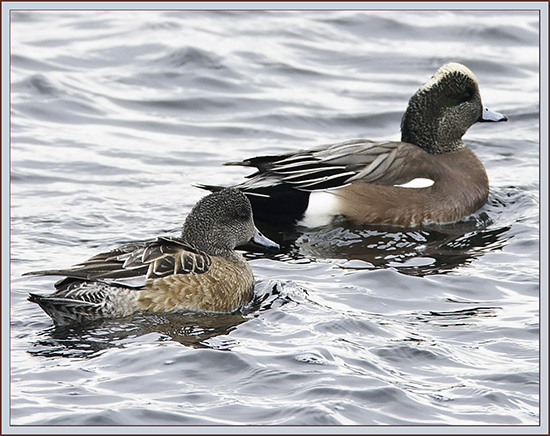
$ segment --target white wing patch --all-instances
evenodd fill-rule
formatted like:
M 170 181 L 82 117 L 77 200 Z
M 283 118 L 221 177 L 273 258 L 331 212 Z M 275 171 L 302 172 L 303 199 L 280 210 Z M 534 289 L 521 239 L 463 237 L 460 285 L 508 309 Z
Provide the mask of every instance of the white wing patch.
M 431 186 L 435 183 L 434 180 L 429 179 L 425 178 L 415 178 L 408 182 L 403 184 L 394 185 L 395 187 L 410 188 L 418 189 L 421 188 L 426 188 Z

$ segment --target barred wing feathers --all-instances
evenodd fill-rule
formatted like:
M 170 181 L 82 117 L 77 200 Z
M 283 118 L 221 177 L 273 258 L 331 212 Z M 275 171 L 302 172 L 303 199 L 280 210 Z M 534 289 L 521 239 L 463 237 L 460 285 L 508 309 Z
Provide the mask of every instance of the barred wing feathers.
M 196 249 L 179 239 L 170 237 L 160 237 L 155 240 L 142 243 L 133 243 L 122 246 L 109 252 L 98 254 L 84 262 L 68 269 L 50 270 L 32 272 L 26 274 L 37 275 L 56 275 L 85 280 L 95 280 L 106 279 L 115 280 L 142 276 L 146 279 L 153 279 L 174 274 L 203 274 L 209 270 L 211 263 L 211 258 L 205 253 Z
M 325 145 L 312 150 L 298 153 L 275 156 L 262 156 L 231 164 L 257 167 L 258 171 L 250 176 L 248 180 L 237 186 L 247 192 L 269 187 L 275 183 L 285 183 L 296 189 L 311 192 L 311 191 L 341 187 L 355 181 L 383 184 L 383 179 L 392 165 L 399 165 L 404 156 L 399 156 L 402 149 L 402 143 L 394 142 L 378 142 L 366 140 L 352 140 L 328 146 Z

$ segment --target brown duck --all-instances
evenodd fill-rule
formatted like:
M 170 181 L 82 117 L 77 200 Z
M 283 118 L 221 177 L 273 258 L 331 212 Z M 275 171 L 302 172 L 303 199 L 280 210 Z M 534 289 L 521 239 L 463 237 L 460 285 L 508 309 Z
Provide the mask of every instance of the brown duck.
M 336 216 L 342 216 L 356 224 L 373 224 L 407 226 L 453 222 L 473 213 L 486 203 L 489 191 L 488 177 L 482 164 L 473 152 L 462 142 L 462 137 L 475 122 L 506 121 L 506 116 L 486 109 L 482 103 L 477 79 L 466 66 L 456 63 L 450 63 L 441 67 L 411 98 L 401 122 L 401 142 L 381 142 L 359 139 L 288 154 L 256 157 L 230 164 L 255 167 L 257 171 L 236 187 L 244 192 L 251 200 L 255 219 L 277 225 L 300 224 L 312 227 L 329 223 Z M 221 188 L 210 186 L 202 186 L 213 191 Z
M 30 294 L 29 300 L 36 303 L 58 324 L 67 324 L 105 318 L 123 317 L 139 311 L 165 312 L 174 311 L 192 311 L 218 313 L 234 312 L 249 302 L 253 295 L 254 279 L 252 269 L 241 254 L 233 250 L 237 247 L 251 242 L 270 249 L 278 249 L 278 245 L 265 237 L 254 226 L 250 201 L 238 190 L 229 188 L 206 196 L 196 204 L 184 223 L 181 237 L 159 237 L 152 241 L 128 244 L 108 252 L 99 254 L 72 268 L 26 273 L 33 275 L 60 275 L 66 277 L 55 284 L 56 292 L 47 296 Z

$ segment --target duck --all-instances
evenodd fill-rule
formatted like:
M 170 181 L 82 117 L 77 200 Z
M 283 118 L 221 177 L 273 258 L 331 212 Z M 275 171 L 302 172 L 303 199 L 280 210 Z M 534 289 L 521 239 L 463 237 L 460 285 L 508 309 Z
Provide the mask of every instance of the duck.
M 253 167 L 256 171 L 234 187 L 245 193 L 251 202 L 256 220 L 275 226 L 296 225 L 315 227 L 327 225 L 340 216 L 355 225 L 380 225 L 406 227 L 451 223 L 473 214 L 487 202 L 489 191 L 489 180 L 484 167 L 473 151 L 464 144 L 462 137 L 471 126 L 478 122 L 500 122 L 509 120 L 506 116 L 485 107 L 482 102 L 477 78 L 469 68 L 459 63 L 447 63 L 439 68 L 431 78 L 411 97 L 401 122 L 401 141 L 376 141 L 365 139 L 356 139 L 285 154 L 260 156 L 225 164 Z M 212 185 L 199 185 L 213 192 L 222 188 Z
M 98 254 L 71 268 L 29 272 L 24 275 L 65 276 L 55 284 L 55 292 L 49 295 L 29 294 L 28 300 L 39 305 L 52 319 L 56 325 L 66 325 L 104 319 L 126 317 L 138 312 L 168 312 L 233 313 L 243 308 L 253 298 L 254 280 L 253 271 L 243 256 L 234 249 L 249 243 L 270 250 L 279 250 L 279 245 L 264 236 L 254 225 L 251 203 L 242 192 L 234 188 L 226 188 L 208 195 L 199 200 L 188 215 L 183 225 L 180 237 L 162 236 L 143 242 L 128 243 L 112 250 Z

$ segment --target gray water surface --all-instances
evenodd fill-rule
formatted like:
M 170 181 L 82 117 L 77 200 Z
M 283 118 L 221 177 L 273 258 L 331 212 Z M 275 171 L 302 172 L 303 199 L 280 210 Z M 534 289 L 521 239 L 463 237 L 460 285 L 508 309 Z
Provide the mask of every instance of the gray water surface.
M 41 11 L 11 12 L 11 425 L 333 425 L 535 425 L 539 424 L 539 20 L 538 11 Z M 250 171 L 222 164 L 261 154 L 280 153 L 354 138 L 399 139 L 399 121 L 410 97 L 444 62 L 463 62 L 477 75 L 485 105 L 510 117 L 508 123 L 474 125 L 464 138 L 486 167 L 491 182 L 490 202 L 472 217 L 452 225 L 413 229 L 355 227 L 340 221 L 324 228 L 261 228 L 284 247 L 276 254 L 245 252 L 257 278 L 255 301 L 241 314 L 218 316 L 173 314 L 143 315 L 81 327 L 55 328 L 40 308 L 26 300 L 28 292 L 51 293 L 56 278 L 21 277 L 27 271 L 69 266 L 128 241 L 145 240 L 160 235 L 177 235 L 187 213 L 204 192 L 192 186 L 201 183 L 228 185 L 240 182 Z

